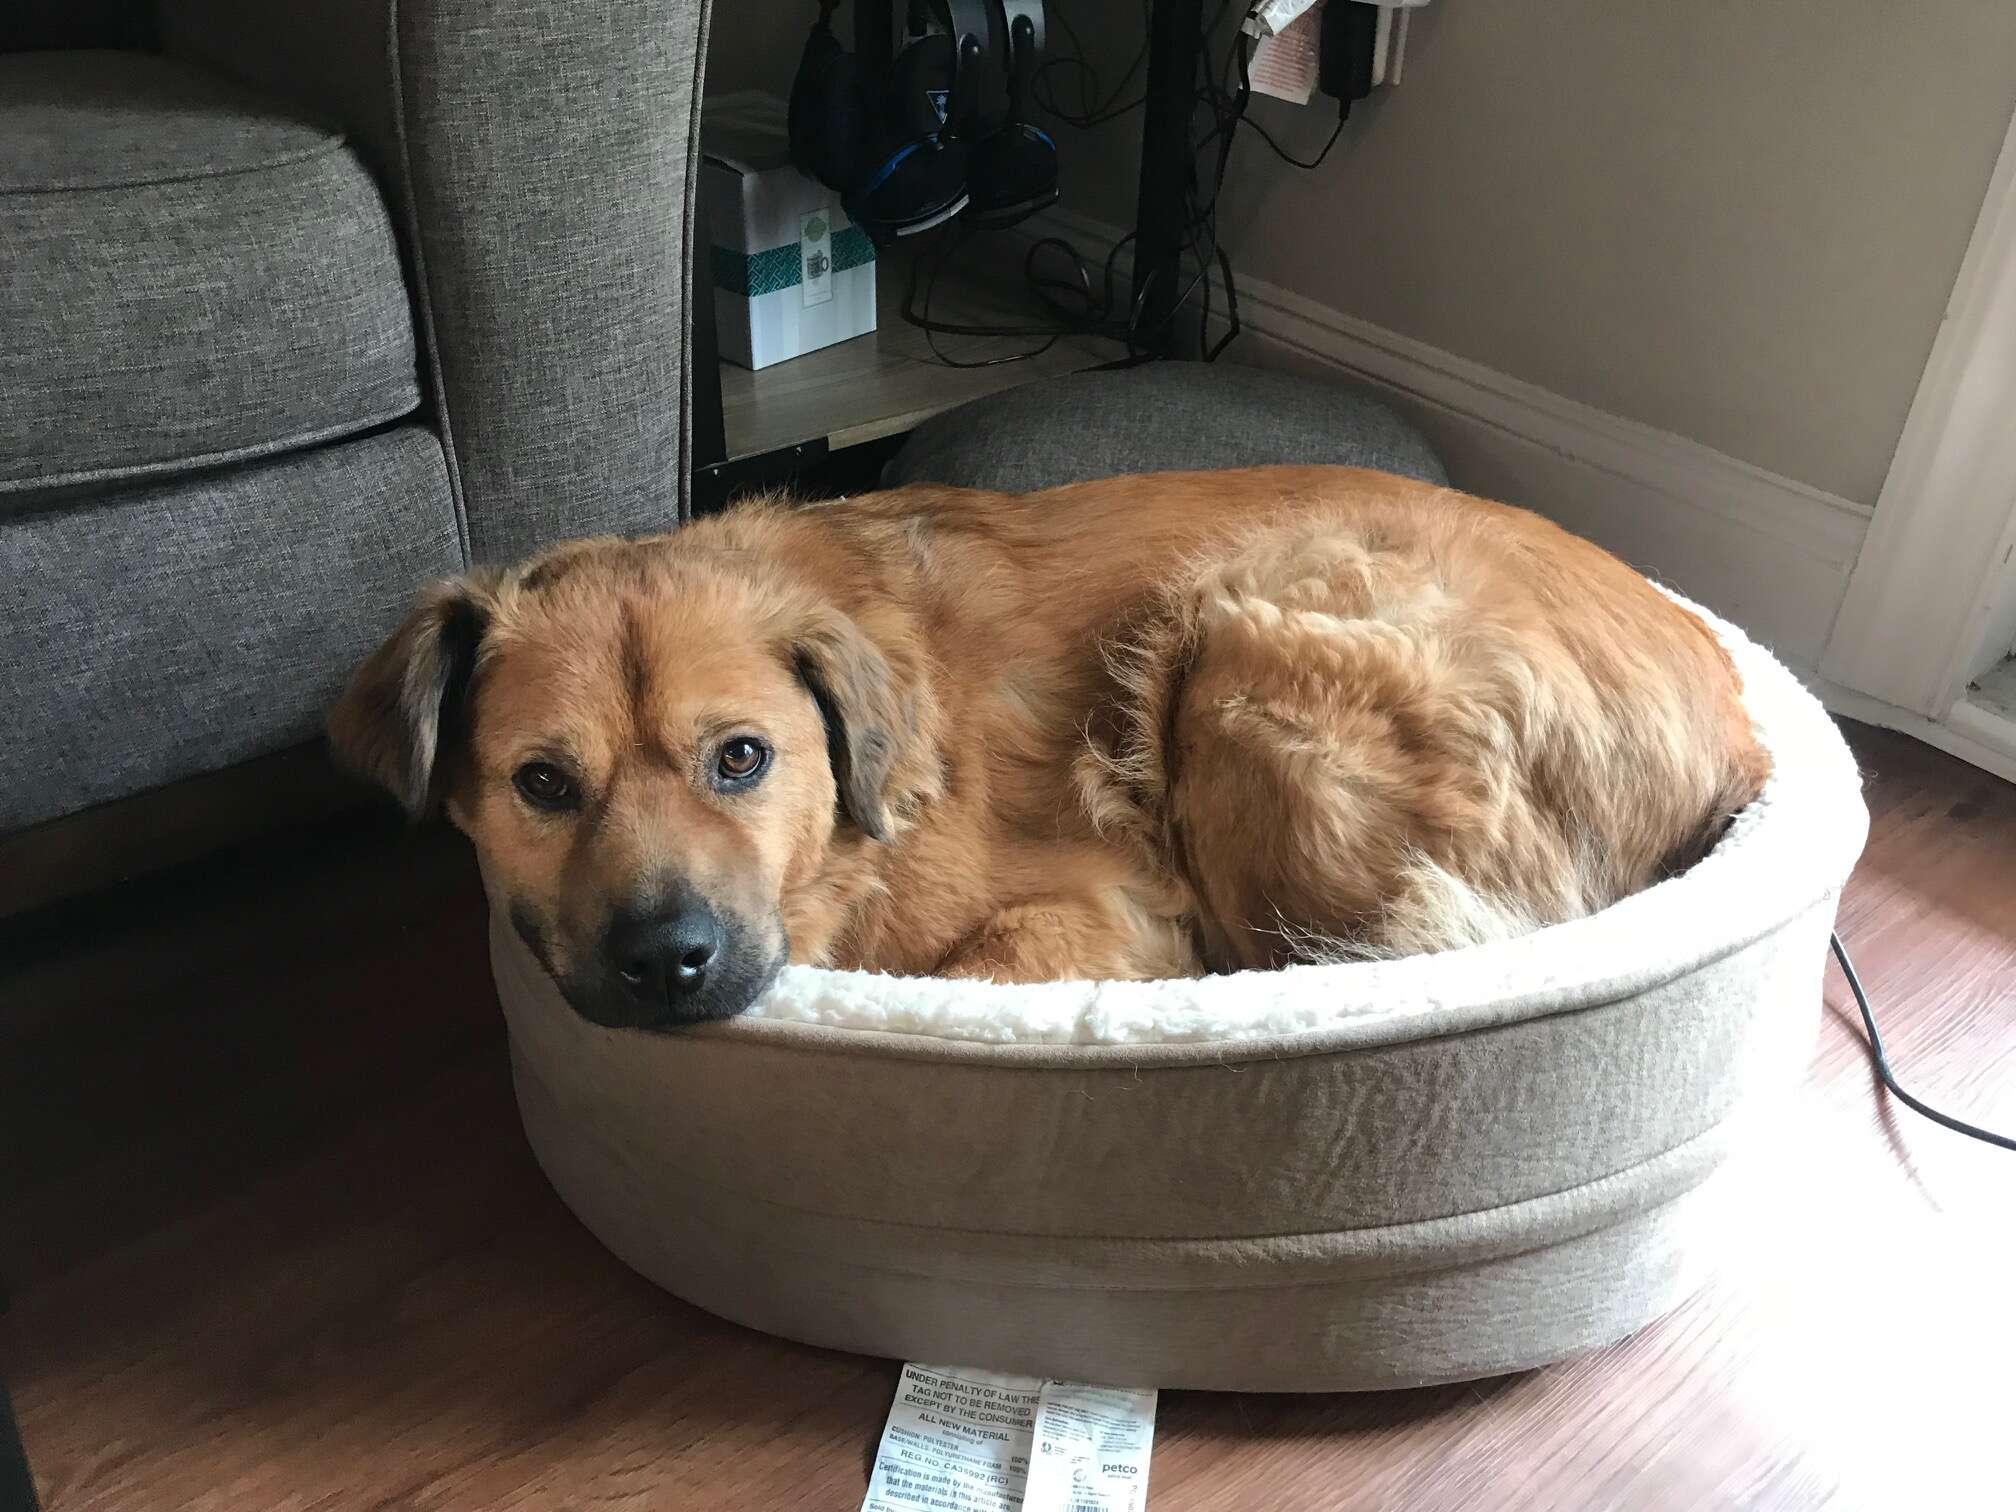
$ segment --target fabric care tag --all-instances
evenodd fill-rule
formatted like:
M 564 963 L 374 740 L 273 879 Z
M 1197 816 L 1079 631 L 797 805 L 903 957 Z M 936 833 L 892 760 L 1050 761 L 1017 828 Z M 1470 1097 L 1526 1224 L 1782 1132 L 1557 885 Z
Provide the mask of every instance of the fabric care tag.
M 801 283 L 802 305 L 806 307 L 828 303 L 833 299 L 832 277 L 833 270 L 831 214 L 823 209 L 802 215 L 800 250 L 803 268 Z
M 862 1512 L 1008 1512 L 1023 1507 L 1033 1423 L 1042 1382 L 975 1369 L 951 1369 L 905 1364 L 881 1442 Z
M 1033 1428 L 1034 1443 L 1023 1503 L 1024 1512 L 1141 1512 L 1145 1508 L 1158 1394 L 1156 1390 L 1129 1390 L 1051 1381 L 1043 1385 Z
M 1012 1376 L 982 1370 L 905 1364 L 861 1512 L 1140 1512 L 1145 1506 L 1157 1392 L 1122 1390 Z

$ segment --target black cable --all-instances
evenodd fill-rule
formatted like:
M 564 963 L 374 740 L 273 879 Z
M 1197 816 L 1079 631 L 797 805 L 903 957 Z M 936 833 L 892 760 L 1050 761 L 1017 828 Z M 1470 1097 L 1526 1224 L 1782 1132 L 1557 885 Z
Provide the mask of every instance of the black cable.
M 1200 49 L 1200 66 L 1204 76 L 1199 87 L 1199 99 L 1212 110 L 1213 130 L 1201 138 L 1193 155 L 1191 198 L 1192 219 L 1208 234 L 1208 258 L 1193 239 L 1191 248 L 1205 277 L 1200 315 L 1200 341 L 1208 342 L 1211 313 L 1210 264 L 1215 260 L 1226 291 L 1227 328 L 1223 336 L 1200 352 L 1204 362 L 1215 362 L 1241 332 L 1235 280 L 1229 255 L 1218 238 L 1218 211 L 1237 129 L 1245 120 L 1252 94 L 1248 64 L 1249 39 L 1241 32 L 1234 35 L 1233 43 L 1215 81 L 1209 73 L 1208 36 L 1223 21 L 1230 0 L 1222 0 L 1206 31 L 1206 46 Z M 1216 139 L 1217 153 L 1211 179 L 1210 199 L 1199 208 L 1195 202 L 1194 158 Z M 1234 91 L 1229 82 L 1236 63 L 1240 86 Z
M 1320 167 L 1340 138 L 1345 122 L 1342 110 L 1331 134 L 1314 158 L 1306 160 L 1297 158 L 1284 149 L 1265 127 L 1256 120 L 1248 119 L 1241 122 L 1255 132 L 1272 152 L 1283 162 L 1298 169 L 1313 170 Z
M 1024 278 L 1031 291 L 1061 321 L 1067 323 L 1073 334 L 1105 334 L 1114 327 L 1113 312 L 1116 306 L 1117 261 L 1136 235 L 1130 231 L 1113 245 L 1102 264 L 1099 296 L 1093 298 L 1089 270 L 1084 260 L 1068 240 L 1053 235 L 1033 242 L 1024 257 Z M 1035 271 L 1035 262 L 1044 249 L 1054 247 L 1070 260 L 1076 275 L 1077 294 L 1082 303 L 1073 310 L 1052 297 L 1052 290 L 1070 290 L 1072 286 L 1055 279 L 1038 277 Z M 1115 340 L 1125 333 L 1114 329 Z
M 1838 934 L 1830 936 L 1831 948 L 1859 1008 L 1867 1032 L 1872 1060 L 1881 1081 L 1890 1093 L 1905 1105 L 1930 1120 L 1956 1132 L 2007 1149 L 2016 1150 L 2016 1139 L 1966 1122 L 1931 1107 L 1903 1089 L 1894 1076 L 1866 994 Z
M 1222 270 L 1227 304 L 1227 328 L 1220 340 L 1205 352 L 1204 357 L 1205 362 L 1214 362 L 1241 332 L 1242 328 L 1238 310 L 1236 283 L 1233 276 L 1229 257 L 1221 247 L 1216 250 Z M 1208 304 L 1205 323 L 1208 329 Z
M 938 279 L 947 261 L 971 238 L 972 232 L 961 227 L 949 237 L 940 239 L 934 250 L 930 271 L 925 283 L 923 310 L 916 308 L 919 267 L 923 256 L 913 256 L 910 262 L 902 311 L 906 321 L 923 332 L 933 357 L 942 365 L 962 369 L 983 368 L 1027 360 L 1047 352 L 1062 335 L 1073 334 L 1069 327 L 989 327 L 933 321 L 929 314 Z M 1040 344 L 1030 350 L 974 360 L 950 357 L 939 348 L 936 337 L 940 335 L 1041 339 Z
M 1242 109 L 1240 123 L 1252 129 L 1282 162 L 1301 170 L 1313 170 L 1321 166 L 1341 136 L 1348 111 L 1348 102 L 1340 102 L 1338 119 L 1328 140 L 1313 159 L 1305 160 L 1296 158 L 1285 149 L 1259 121 L 1246 118 Z M 1251 89 L 1250 67 L 1251 59 L 1251 39 L 1241 33 L 1234 49 L 1242 95 L 1250 99 Z
M 1081 325 L 1096 319 L 1092 312 L 1103 307 L 1094 297 L 1086 263 L 1069 242 L 1058 236 L 1046 236 L 1032 243 L 1025 253 L 1023 268 L 1024 280 L 1030 291 L 1060 320 Z M 1044 249 L 1055 247 L 1068 259 L 1075 277 L 1075 283 L 1039 276 L 1034 265 Z M 1074 295 L 1080 303 L 1075 310 L 1053 298 L 1053 290 Z
M 1143 43 L 1116 85 L 1096 106 L 1090 101 L 1100 94 L 1097 72 L 1087 60 L 1083 44 L 1063 5 L 1054 5 L 1049 12 L 1070 41 L 1075 53 L 1046 60 L 1038 69 L 1031 86 L 1039 106 L 1062 122 L 1078 129 L 1090 129 L 1119 118 L 1145 105 L 1145 93 L 1121 106 L 1115 104 L 1147 60 L 1152 22 L 1152 0 L 1143 0 Z M 1056 101 L 1054 87 L 1046 91 L 1043 87 L 1051 70 L 1068 67 L 1078 70 L 1080 110 L 1075 114 L 1067 111 Z

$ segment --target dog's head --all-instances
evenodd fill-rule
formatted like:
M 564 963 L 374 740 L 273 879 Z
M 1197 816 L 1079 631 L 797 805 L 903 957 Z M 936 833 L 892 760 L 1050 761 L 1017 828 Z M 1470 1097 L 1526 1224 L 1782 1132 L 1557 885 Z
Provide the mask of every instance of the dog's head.
M 476 843 L 488 888 L 575 1009 L 600 1025 L 652 1027 L 724 1017 L 748 1008 L 788 957 L 794 923 L 816 912 L 834 851 L 886 839 L 892 827 L 892 774 L 916 729 L 916 690 L 829 590 L 702 525 L 668 538 L 575 542 L 508 573 L 478 574 L 429 589 L 397 632 L 356 673 L 329 718 L 338 757 L 386 787 L 417 817 L 441 808 Z

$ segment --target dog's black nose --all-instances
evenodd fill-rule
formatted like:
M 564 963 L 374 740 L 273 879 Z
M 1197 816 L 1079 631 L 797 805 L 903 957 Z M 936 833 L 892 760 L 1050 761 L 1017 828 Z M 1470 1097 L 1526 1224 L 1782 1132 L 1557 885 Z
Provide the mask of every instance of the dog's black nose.
M 655 1000 L 675 1000 L 693 995 L 702 987 L 722 945 L 722 932 L 715 914 L 703 901 L 682 904 L 671 911 L 616 920 L 609 933 L 608 946 L 616 971 L 626 985 L 640 996 Z

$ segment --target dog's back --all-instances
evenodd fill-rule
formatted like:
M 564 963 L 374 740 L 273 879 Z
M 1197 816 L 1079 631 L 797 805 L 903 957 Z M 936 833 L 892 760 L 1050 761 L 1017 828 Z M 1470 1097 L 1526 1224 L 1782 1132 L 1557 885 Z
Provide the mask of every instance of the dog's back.
M 1761 787 L 1769 762 L 1756 742 L 1727 652 L 1701 622 L 1608 554 L 1531 514 L 1402 480 L 1330 469 L 1271 469 L 1217 478 L 1213 485 L 1279 501 L 1270 517 L 1194 554 L 1158 591 L 1155 608 L 1113 653 L 1129 711 L 1120 734 L 1080 762 L 1080 788 L 1091 810 L 1130 835 L 1194 892 L 1206 956 L 1215 966 L 1266 966 L 1294 959 L 1446 949 L 1585 915 L 1691 864 Z

